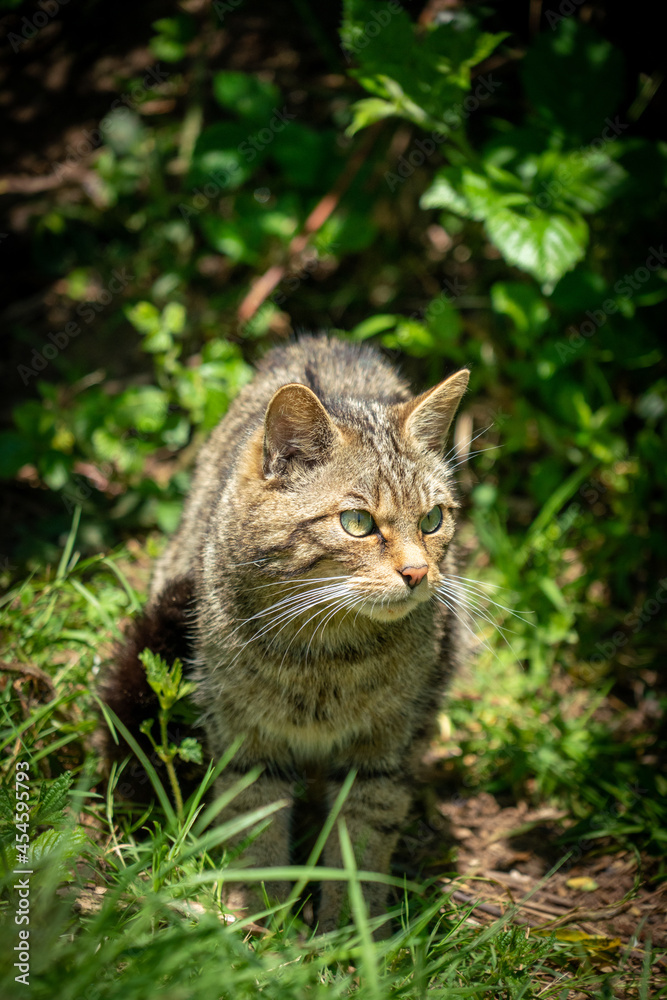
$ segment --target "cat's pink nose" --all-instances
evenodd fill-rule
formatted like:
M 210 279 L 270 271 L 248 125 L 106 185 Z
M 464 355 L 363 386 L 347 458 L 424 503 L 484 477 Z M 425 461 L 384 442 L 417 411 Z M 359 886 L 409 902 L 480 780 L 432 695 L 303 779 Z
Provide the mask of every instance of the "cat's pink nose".
M 405 579 L 408 586 L 413 589 L 418 585 L 427 573 L 428 566 L 425 565 L 417 567 L 408 566 L 399 571 Z

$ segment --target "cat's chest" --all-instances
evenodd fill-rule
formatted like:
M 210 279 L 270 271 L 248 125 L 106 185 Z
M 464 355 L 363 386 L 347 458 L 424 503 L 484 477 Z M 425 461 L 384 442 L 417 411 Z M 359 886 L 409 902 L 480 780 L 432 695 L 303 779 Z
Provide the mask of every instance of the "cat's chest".
M 336 656 L 283 657 L 247 650 L 232 664 L 220 664 L 207 679 L 206 688 L 216 701 L 218 718 L 227 731 L 256 732 L 260 738 L 282 745 L 295 755 L 320 757 L 354 740 L 364 739 L 370 734 L 386 733 L 390 743 L 412 712 L 415 700 L 429 683 L 436 650 L 433 636 L 423 635 L 419 644 L 413 635 L 395 635 L 394 641 L 370 652 L 348 651 Z

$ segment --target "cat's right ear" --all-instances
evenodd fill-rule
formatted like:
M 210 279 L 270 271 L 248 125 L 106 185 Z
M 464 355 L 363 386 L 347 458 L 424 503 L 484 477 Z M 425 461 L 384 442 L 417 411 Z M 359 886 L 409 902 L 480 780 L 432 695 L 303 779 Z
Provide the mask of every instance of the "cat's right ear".
M 401 406 L 405 432 L 430 449 L 442 454 L 449 429 L 462 397 L 467 387 L 470 374 L 469 370 L 464 368 L 455 373 L 438 385 L 422 394 L 410 402 Z
M 329 453 L 334 443 L 340 434 L 317 396 L 307 387 L 298 383 L 290 383 L 278 389 L 267 407 L 264 423 L 263 470 L 266 478 L 279 477 L 287 474 L 294 463 L 309 466 L 323 460 Z

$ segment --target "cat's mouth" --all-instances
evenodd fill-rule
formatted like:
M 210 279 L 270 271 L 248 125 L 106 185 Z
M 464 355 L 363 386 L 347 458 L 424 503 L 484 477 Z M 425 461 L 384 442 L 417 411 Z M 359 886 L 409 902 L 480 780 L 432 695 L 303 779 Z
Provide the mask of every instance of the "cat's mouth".
M 381 622 L 397 621 L 407 615 L 423 602 L 424 598 L 412 592 L 397 595 L 386 595 L 380 598 L 376 597 L 370 598 L 361 605 L 360 613 L 373 620 Z

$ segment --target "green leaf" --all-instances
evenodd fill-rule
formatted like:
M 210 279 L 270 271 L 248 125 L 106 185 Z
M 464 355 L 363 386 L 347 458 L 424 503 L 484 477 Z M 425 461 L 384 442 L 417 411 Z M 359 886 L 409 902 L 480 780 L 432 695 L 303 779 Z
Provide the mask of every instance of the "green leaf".
M 378 101 L 357 105 L 351 133 L 392 113 L 423 127 L 447 132 L 450 120 L 459 125 L 465 115 L 462 103 L 470 89 L 470 69 L 491 53 L 506 35 L 481 33 L 469 12 L 455 13 L 451 22 L 417 32 L 408 14 L 398 5 L 375 9 L 360 0 L 345 0 L 341 37 L 345 52 L 360 63 L 360 69 L 349 71 Z
M 211 247 L 236 262 L 255 264 L 257 260 L 259 248 L 257 239 L 252 240 L 255 245 L 250 245 L 249 240 L 255 235 L 245 227 L 236 221 L 223 219 L 216 216 L 206 215 L 200 219 L 201 228 Z
M 565 155 L 553 154 L 557 159 L 551 183 L 556 187 L 554 197 L 570 203 L 580 212 L 598 212 L 609 204 L 622 190 L 627 176 L 626 171 L 601 150 L 589 150 L 584 153 L 578 151 Z M 545 189 L 549 192 L 549 178 L 544 183 Z
M 384 335 L 381 341 L 384 347 L 395 350 L 401 350 L 409 355 L 417 357 L 426 357 L 438 352 L 438 344 L 432 333 L 424 324 L 411 319 L 405 319 L 399 318 L 395 331 Z
M 531 216 L 506 208 L 492 213 L 486 220 L 487 233 L 508 263 L 513 264 L 532 275 L 541 282 L 556 282 L 584 256 L 589 234 L 586 222 L 576 213 L 566 214 L 548 214 L 534 207 Z
M 183 739 L 178 749 L 178 755 L 182 760 L 199 764 L 203 763 L 202 748 L 196 739 L 188 737 Z
M 436 340 L 442 348 L 450 347 L 457 342 L 462 329 L 461 314 L 449 300 L 446 292 L 430 301 L 423 318 L 429 330 L 434 334 Z
M 397 113 L 396 103 L 375 97 L 359 100 L 352 106 L 353 118 L 351 125 L 346 129 L 346 134 L 351 136 L 364 128 Z
M 71 772 L 65 772 L 51 782 L 45 781 L 41 784 L 37 803 L 34 814 L 31 818 L 31 822 L 35 824 L 52 823 L 60 818 L 68 802 L 69 791 L 73 778 Z
M 574 210 L 548 211 L 538 208 L 522 190 L 520 179 L 508 171 L 486 165 L 492 176 L 463 167 L 448 167 L 439 172 L 433 185 L 422 197 L 420 204 L 426 208 L 439 207 L 485 223 L 488 236 L 501 252 L 506 261 L 528 272 L 542 282 L 556 282 L 583 257 L 588 240 L 588 228 L 582 217 Z
M 164 425 L 168 412 L 169 398 L 166 392 L 154 386 L 141 386 L 125 390 L 117 399 L 114 410 L 114 416 L 118 426 L 130 429 L 135 429 L 142 433 L 153 433 L 159 431 Z
M 76 826 L 71 828 L 59 829 L 49 829 L 40 834 L 30 845 L 29 856 L 31 865 L 35 867 L 46 864 L 51 864 L 55 861 L 59 866 L 70 867 L 65 864 L 70 859 L 74 859 L 80 856 L 84 847 L 91 843 L 83 827 Z
M 141 301 L 132 306 L 126 307 L 125 314 L 132 325 L 141 333 L 145 335 L 155 334 L 159 329 L 160 325 L 160 314 L 158 309 L 153 303 L 146 301 Z
M 420 206 L 425 209 L 434 208 L 446 209 L 466 218 L 471 217 L 471 210 L 468 200 L 460 189 L 461 170 L 457 167 L 446 167 L 438 172 L 431 186 L 422 196 L 420 200 Z
M 184 331 L 186 318 L 186 311 L 183 304 L 176 302 L 171 302 L 166 305 L 161 316 L 161 325 L 172 334 L 179 335 Z
M 277 86 L 245 72 L 223 71 L 215 74 L 213 78 L 213 91 L 215 98 L 220 105 L 241 117 L 256 123 L 261 123 L 270 118 L 276 107 L 281 105 L 282 95 Z
M 165 711 L 169 710 L 175 702 L 190 695 L 195 690 L 195 683 L 183 680 L 183 672 L 182 663 L 177 657 L 170 667 L 160 655 L 145 648 L 138 656 L 145 668 L 147 679 L 150 686 L 157 695 L 161 708 Z
M 393 314 L 380 314 L 368 318 L 355 326 L 347 335 L 353 340 L 358 341 L 367 339 L 377 334 L 394 328 L 399 317 Z

